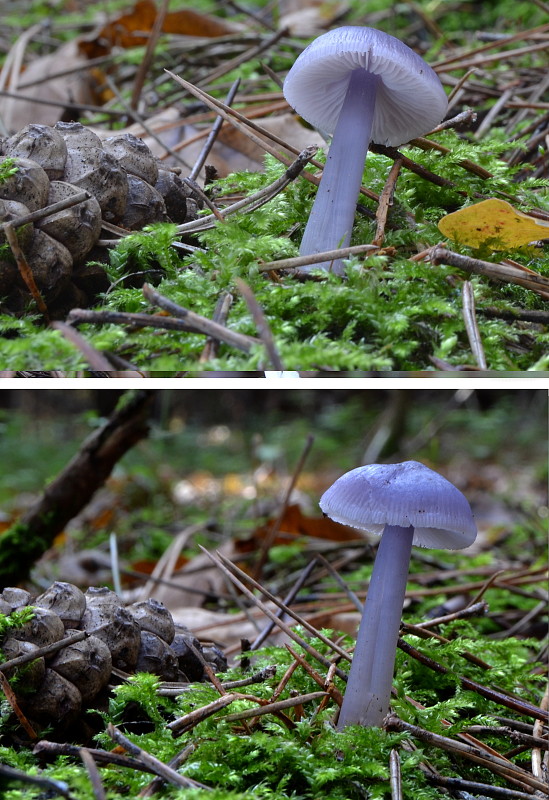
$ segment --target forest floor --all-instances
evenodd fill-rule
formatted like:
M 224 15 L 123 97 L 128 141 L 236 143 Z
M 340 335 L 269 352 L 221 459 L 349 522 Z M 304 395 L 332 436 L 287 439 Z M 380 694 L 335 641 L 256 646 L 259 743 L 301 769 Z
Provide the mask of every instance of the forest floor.
M 546 392 L 404 391 L 383 392 L 261 392 L 259 405 L 230 391 L 211 390 L 200 404 L 161 393 L 150 435 L 128 453 L 93 501 L 62 530 L 22 584 L 36 594 L 59 578 L 82 586 L 114 584 L 109 545 L 116 531 L 122 596 L 129 602 L 149 596 L 162 599 L 178 624 L 188 625 L 203 647 L 214 641 L 229 664 L 202 682 L 167 682 L 144 672 L 134 676 L 115 671 L 99 714 L 89 709 L 72 727 L 23 725 L 26 716 L 13 717 L 13 700 L 0 703 L 0 791 L 5 800 L 61 796 L 74 800 L 132 797 L 301 800 L 366 798 L 436 800 L 440 798 L 521 800 L 549 796 L 547 777 L 547 497 Z M 334 729 L 377 541 L 376 536 L 357 540 L 356 533 L 320 516 L 317 499 L 338 476 L 359 463 L 418 459 L 444 475 L 463 491 L 473 508 L 479 531 L 476 542 L 465 551 L 413 550 L 397 655 L 390 715 L 382 728 Z M 103 424 L 79 397 L 71 409 L 40 392 L 40 412 L 31 405 L 2 415 L 2 460 L 17 452 L 0 483 L 5 532 L 36 500 L 43 481 L 60 472 L 87 436 Z M 17 694 L 26 673 L 10 681 Z M 32 719 L 32 695 L 25 707 Z
M 58 120 L 79 120 L 103 138 L 130 131 L 142 137 L 162 164 L 198 180 L 189 189 L 198 218 L 151 225 L 130 234 L 122 226 L 105 223 L 100 240 L 68 288 L 53 298 L 36 296 L 0 306 L 0 366 L 3 375 L 54 370 L 60 376 L 99 374 L 190 376 L 212 371 L 301 370 L 314 375 L 445 372 L 543 372 L 549 370 L 549 264 L 545 236 L 549 222 L 547 139 L 549 108 L 547 101 L 547 7 L 541 2 L 461 2 L 369 3 L 367 12 L 354 0 L 312 6 L 307 3 L 241 5 L 201 0 L 192 12 L 174 3 L 158 4 L 167 15 L 156 29 L 152 2 L 92 4 L 76 1 L 49 5 L 12 2 L 4 17 L 0 110 L 6 136 L 33 122 L 52 125 Z M 439 75 L 450 102 L 446 119 L 432 132 L 396 149 L 373 145 L 367 159 L 353 236 L 344 276 L 296 271 L 295 258 L 324 161 L 322 136 L 295 115 L 282 94 L 281 81 L 311 37 L 339 24 L 366 25 L 394 34 L 420 53 Z M 218 134 L 206 140 L 216 119 L 225 120 Z M 71 97 L 70 110 L 55 106 L 60 97 Z M 310 146 L 320 147 L 312 165 Z M 3 259 L 14 263 L 6 243 Z

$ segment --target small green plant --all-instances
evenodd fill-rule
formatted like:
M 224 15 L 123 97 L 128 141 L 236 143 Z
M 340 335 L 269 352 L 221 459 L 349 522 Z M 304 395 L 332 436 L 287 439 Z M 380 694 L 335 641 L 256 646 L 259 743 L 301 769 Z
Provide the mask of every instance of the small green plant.
M 18 168 L 16 165 L 16 160 L 13 158 L 4 158 L 0 164 L 0 185 L 18 172 Z
M 0 613 L 0 638 L 13 629 L 22 627 L 34 618 L 34 608 L 31 606 L 25 606 L 25 607 L 18 609 L 7 615 Z M 0 652 L 0 658 L 2 658 L 2 654 Z

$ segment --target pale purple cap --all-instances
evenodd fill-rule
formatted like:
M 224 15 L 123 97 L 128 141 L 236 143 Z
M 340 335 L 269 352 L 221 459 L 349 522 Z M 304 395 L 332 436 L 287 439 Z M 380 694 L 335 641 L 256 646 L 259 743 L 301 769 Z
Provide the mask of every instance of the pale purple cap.
M 419 462 L 408 461 L 395 464 L 373 464 L 360 467 L 343 474 L 320 498 L 320 507 L 325 514 L 335 521 L 370 533 L 381 535 L 386 524 L 403 527 L 414 526 L 413 545 L 442 549 L 461 549 L 469 546 L 475 541 L 477 530 L 469 503 L 463 494 L 445 478 Z
M 448 103 L 446 95 L 437 74 L 422 58 L 397 38 L 378 30 L 366 27 L 344 26 L 332 30 L 318 37 L 299 55 L 284 81 L 283 92 L 288 103 L 310 124 L 329 133 L 333 133 L 339 116 L 352 70 L 363 68 L 381 78 L 377 93 L 371 139 L 374 143 L 396 146 L 428 132 L 444 118 Z

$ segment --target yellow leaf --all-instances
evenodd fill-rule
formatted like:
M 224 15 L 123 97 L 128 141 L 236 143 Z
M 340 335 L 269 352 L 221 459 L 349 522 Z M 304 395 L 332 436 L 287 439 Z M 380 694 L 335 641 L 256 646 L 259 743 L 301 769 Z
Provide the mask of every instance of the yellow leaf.
M 483 245 L 495 250 L 501 250 L 526 244 L 540 239 L 549 238 L 549 223 L 532 217 L 519 211 L 506 201 L 493 198 L 481 202 L 447 215 L 439 221 L 438 228 L 445 236 L 467 246 L 478 247 Z

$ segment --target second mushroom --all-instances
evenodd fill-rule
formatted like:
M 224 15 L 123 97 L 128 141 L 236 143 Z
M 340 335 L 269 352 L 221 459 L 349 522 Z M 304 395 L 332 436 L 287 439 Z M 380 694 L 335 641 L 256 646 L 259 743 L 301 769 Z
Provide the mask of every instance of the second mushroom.
M 381 536 L 367 595 L 338 724 L 340 730 L 349 725 L 358 724 L 367 727 L 381 727 L 384 717 L 388 714 L 396 650 L 407 580 L 412 545 L 443 549 L 462 549 L 472 544 L 476 537 L 476 527 L 469 503 L 463 494 L 445 478 L 419 462 L 410 461 L 396 464 L 376 464 L 359 467 L 341 476 L 321 497 L 320 506 L 325 515 L 337 522 Z

